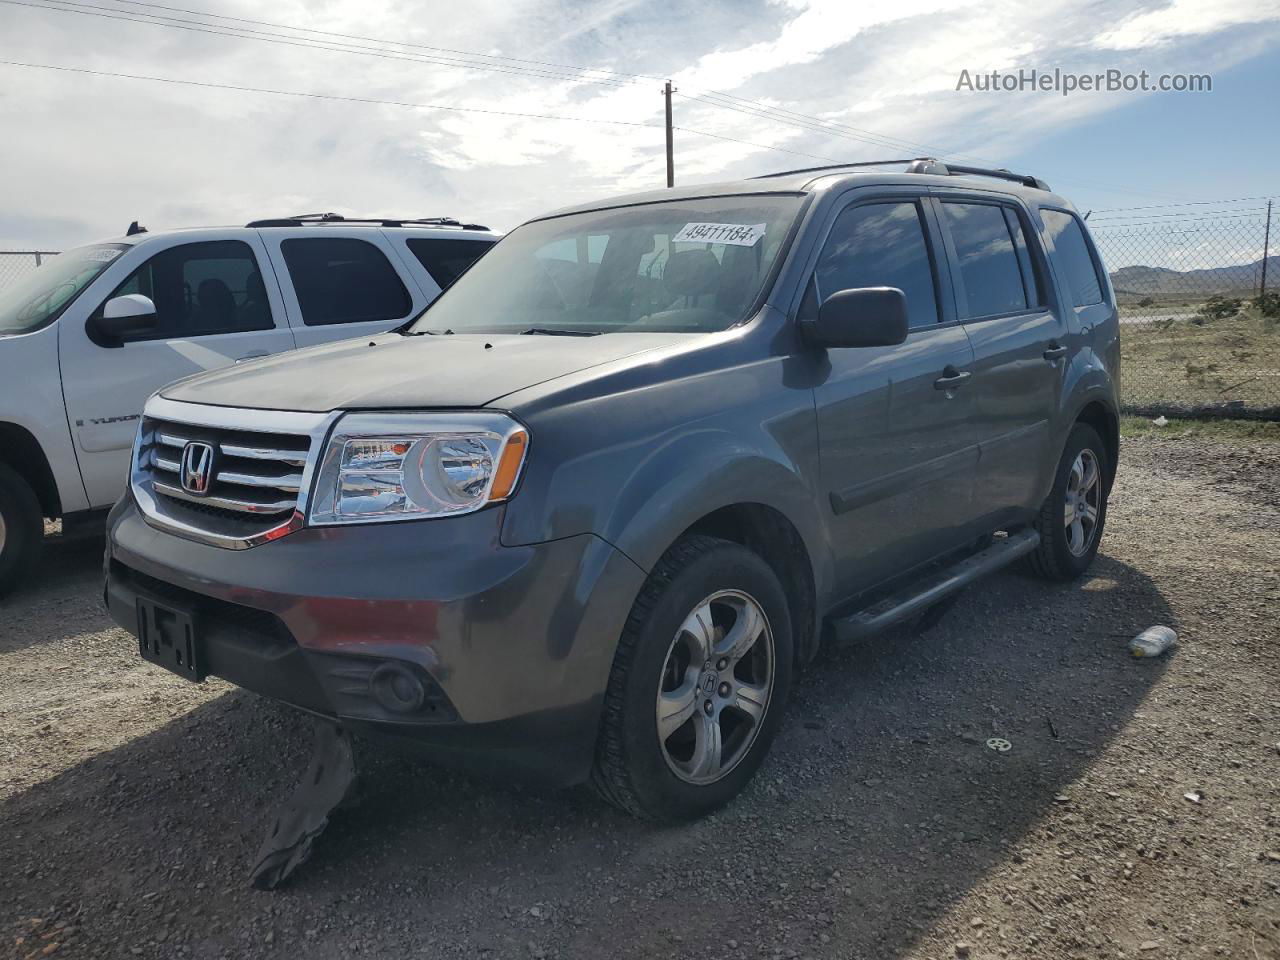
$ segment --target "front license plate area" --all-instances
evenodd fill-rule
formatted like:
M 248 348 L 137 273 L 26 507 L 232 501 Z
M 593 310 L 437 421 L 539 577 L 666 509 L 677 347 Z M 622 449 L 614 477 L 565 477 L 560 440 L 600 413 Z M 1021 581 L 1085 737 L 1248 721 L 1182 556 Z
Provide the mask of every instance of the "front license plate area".
M 145 660 L 163 667 L 193 682 L 200 682 L 205 678 L 193 616 L 189 613 L 139 596 L 137 603 L 139 650 Z

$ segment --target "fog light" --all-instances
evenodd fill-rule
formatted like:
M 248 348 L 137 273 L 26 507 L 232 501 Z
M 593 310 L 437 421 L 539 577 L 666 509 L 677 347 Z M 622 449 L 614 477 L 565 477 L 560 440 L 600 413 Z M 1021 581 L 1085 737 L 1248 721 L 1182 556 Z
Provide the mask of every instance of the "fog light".
M 395 663 L 387 663 L 378 667 L 371 675 L 369 681 L 371 692 L 379 704 L 391 713 L 408 714 L 416 712 L 422 708 L 425 700 L 425 689 L 421 680 L 406 666 Z

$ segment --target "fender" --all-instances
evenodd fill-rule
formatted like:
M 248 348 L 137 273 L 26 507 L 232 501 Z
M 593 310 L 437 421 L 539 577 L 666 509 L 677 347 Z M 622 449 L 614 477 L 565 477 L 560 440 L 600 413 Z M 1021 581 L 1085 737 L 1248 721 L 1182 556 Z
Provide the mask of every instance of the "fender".
M 774 509 L 794 526 L 810 555 L 816 589 L 822 597 L 830 581 L 830 551 L 814 485 L 818 474 L 818 445 L 811 385 L 795 371 L 791 357 L 753 353 L 750 335 L 735 335 L 679 355 L 629 365 L 626 371 L 600 372 L 587 390 L 580 383 L 561 390 L 539 389 L 539 397 L 509 397 L 503 403 L 530 428 L 529 461 L 517 492 L 508 505 L 501 542 L 513 546 L 586 533 L 594 534 L 620 550 L 648 573 L 682 532 L 710 513 L 734 504 L 760 504 Z
M 1115 432 L 1111 437 L 1104 434 L 1103 440 L 1112 446 L 1112 460 L 1116 460 L 1119 413 L 1117 386 L 1102 357 L 1092 349 L 1083 349 L 1075 355 L 1067 372 L 1059 413 L 1059 418 L 1052 458 L 1046 463 L 1046 472 L 1042 475 L 1041 496 L 1047 496 L 1052 486 L 1054 476 L 1072 427 L 1090 404 L 1099 403 L 1106 410 Z M 1117 465 L 1111 462 L 1112 480 Z
M 33 332 L 0 339 L 0 368 L 4 369 L 3 394 L 0 398 L 0 423 L 11 424 L 32 438 L 44 457 L 56 488 L 57 506 L 62 513 L 81 511 L 92 506 L 85 491 L 64 405 L 58 355 L 58 322 Z M 39 468 L 38 463 L 14 463 L 20 472 Z M 40 496 L 46 510 L 51 509 L 46 497 Z

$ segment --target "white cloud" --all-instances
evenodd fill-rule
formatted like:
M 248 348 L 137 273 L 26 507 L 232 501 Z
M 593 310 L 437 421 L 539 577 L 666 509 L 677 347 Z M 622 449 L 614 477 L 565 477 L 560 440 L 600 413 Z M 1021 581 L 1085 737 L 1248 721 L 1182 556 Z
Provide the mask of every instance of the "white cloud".
M 1114 28 L 1099 35 L 1093 44 L 1103 49 L 1130 50 L 1163 44 L 1179 38 L 1205 35 L 1231 27 L 1280 19 L 1280 0 L 1174 0 L 1168 4 L 1134 14 Z
M 726 179 L 833 158 L 854 160 L 923 153 L 962 153 L 997 162 L 1043 136 L 1132 101 L 1132 95 L 973 94 L 954 90 L 958 72 L 1058 67 L 1083 72 L 1115 66 L 1116 50 L 1142 46 L 1142 64 L 1127 56 L 1126 69 L 1185 70 L 1190 49 L 1194 67 L 1222 71 L 1250 56 L 1275 52 L 1280 32 L 1274 25 L 1242 32 L 1240 24 L 1275 19 L 1278 0 L 1179 1 L 1157 10 L 1140 0 L 1082 6 L 1073 0 L 867 0 L 705 0 L 697 5 L 657 5 L 636 0 L 472 0 L 454 17 L 400 0 L 281 0 L 268 13 L 250 0 L 231 0 L 219 12 L 398 42 L 372 57 L 9 6 L 0 7 L 0 36 L 13 39 L 5 58 L 102 70 L 334 95 L 637 123 L 645 126 L 579 123 L 257 94 L 0 66 L 0 128 L 7 132 L 0 168 L 7 189 L 0 210 L 0 247 L 65 245 L 116 233 L 135 218 L 156 229 L 317 210 L 394 215 L 449 214 L 506 228 L 549 208 L 663 184 L 660 80 L 639 78 L 606 86 L 570 81 L 556 67 L 526 65 L 548 77 L 474 71 L 420 59 L 433 53 L 414 43 L 673 78 L 684 95 L 718 91 L 843 125 L 836 129 L 807 128 L 681 97 L 676 106 L 677 181 Z M 697 135 L 693 130 L 751 142 L 754 146 Z M 371 43 L 329 37 L 333 45 Z M 1099 21 L 1117 25 L 1099 36 Z

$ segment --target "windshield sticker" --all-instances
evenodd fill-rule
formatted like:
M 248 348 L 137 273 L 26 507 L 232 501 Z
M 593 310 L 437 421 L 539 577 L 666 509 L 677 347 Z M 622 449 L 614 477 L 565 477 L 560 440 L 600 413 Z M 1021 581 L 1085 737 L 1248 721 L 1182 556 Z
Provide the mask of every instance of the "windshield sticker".
M 766 223 L 750 225 L 715 223 L 688 223 L 672 238 L 672 242 L 702 242 L 744 246 L 753 246 L 765 235 Z
M 108 262 L 114 259 L 120 255 L 122 251 L 117 248 L 107 247 L 86 251 L 83 258 L 88 261 L 101 262 Z

